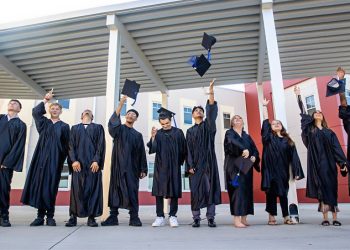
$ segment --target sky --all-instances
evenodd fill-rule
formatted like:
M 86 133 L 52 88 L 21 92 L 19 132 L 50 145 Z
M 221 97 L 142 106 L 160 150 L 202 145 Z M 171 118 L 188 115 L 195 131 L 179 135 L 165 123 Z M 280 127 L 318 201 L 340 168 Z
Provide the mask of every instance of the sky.
M 50 0 L 2 0 L 0 6 L 0 24 L 22 21 L 28 19 L 29 19 L 47 16 L 68 12 L 98 7 L 135 1 L 133 0 L 62 0 L 58 1 Z

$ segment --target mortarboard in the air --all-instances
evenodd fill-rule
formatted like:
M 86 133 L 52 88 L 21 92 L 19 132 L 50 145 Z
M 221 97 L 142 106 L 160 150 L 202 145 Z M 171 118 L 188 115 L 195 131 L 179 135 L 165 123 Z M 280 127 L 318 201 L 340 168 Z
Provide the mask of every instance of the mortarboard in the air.
M 212 46 L 216 43 L 216 38 L 214 36 L 208 35 L 208 34 L 204 32 L 202 41 L 202 45 L 206 50 L 210 51 Z
M 235 166 L 244 174 L 247 174 L 252 167 L 254 163 L 248 158 L 238 157 L 234 162 Z
M 194 56 L 190 58 L 189 62 L 193 68 L 197 71 L 198 74 L 202 77 L 210 67 L 211 65 L 207 58 L 202 54 L 200 57 Z
M 157 111 L 159 114 L 159 119 L 164 119 L 169 118 L 167 119 L 171 120 L 171 118 L 175 116 L 175 113 L 169 110 L 162 107 L 158 110 Z M 174 117 L 174 123 L 175 127 L 177 127 L 176 122 Z
M 340 93 L 344 93 L 345 91 L 345 86 L 346 84 L 345 79 L 339 80 L 335 79 L 337 78 L 332 78 L 327 84 L 327 88 L 326 97 L 332 96 Z
M 121 93 L 133 99 L 134 99 L 134 104 L 133 102 L 132 106 L 135 104 L 138 92 L 139 92 L 140 86 L 140 85 L 135 82 L 137 81 L 131 81 L 133 80 L 126 79 Z

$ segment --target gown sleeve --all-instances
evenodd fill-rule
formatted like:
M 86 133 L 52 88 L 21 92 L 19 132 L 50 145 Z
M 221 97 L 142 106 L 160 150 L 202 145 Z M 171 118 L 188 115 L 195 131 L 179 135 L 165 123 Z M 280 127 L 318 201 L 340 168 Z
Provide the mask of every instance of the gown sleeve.
M 76 128 L 74 125 L 71 129 L 69 143 L 68 160 L 68 164 L 70 172 L 71 173 L 73 172 L 72 165 L 75 161 L 77 161 L 76 153 L 75 149 L 76 141 L 75 143 L 76 137 Z
M 145 148 L 142 135 L 140 134 L 139 133 L 138 146 L 138 154 L 139 160 L 138 158 L 139 173 L 145 173 L 147 176 L 148 170 L 147 160 L 146 157 Z
M 336 161 L 338 165 L 342 167 L 343 165 L 347 163 L 347 160 L 342 148 L 336 135 L 332 130 L 331 133 L 331 138 L 332 148 L 334 155 Z
M 300 160 L 299 156 L 296 149 L 295 145 L 291 145 L 293 146 L 290 146 L 290 154 L 291 160 L 290 158 L 292 173 L 294 179 L 297 175 L 299 177 L 298 180 L 305 178 L 305 177 Z
M 210 131 L 213 133 L 217 132 L 216 131 L 216 119 L 218 114 L 218 110 L 217 103 L 215 100 L 214 104 L 209 104 L 209 101 L 207 101 L 206 108 L 206 122 Z
M 345 131 L 346 131 L 349 136 L 350 132 L 350 107 L 349 105 L 345 106 L 347 107 L 339 106 L 339 111 L 338 115 L 340 119 L 342 119 Z
M 270 141 L 272 132 L 271 128 L 271 124 L 270 124 L 268 119 L 265 119 L 263 122 L 261 132 L 262 140 L 263 144 L 264 144 Z
M 34 119 L 38 133 L 40 134 L 45 128 L 48 121 L 48 117 L 47 119 L 44 115 L 46 114 L 45 106 L 44 102 L 42 102 L 37 105 L 37 106 L 32 109 L 32 115 Z
M 151 154 L 156 153 L 157 149 L 157 137 L 159 137 L 157 133 L 155 137 L 153 141 L 151 137 L 150 141 L 147 143 L 147 147 L 149 148 L 149 154 Z
M 179 130 L 180 141 L 179 145 L 180 149 L 179 151 L 180 153 L 179 157 L 180 157 L 179 163 L 180 161 L 181 165 L 183 165 L 186 159 L 187 155 L 187 147 L 186 140 L 184 134 L 182 130 Z
M 306 113 L 302 100 L 300 94 L 298 97 L 298 103 L 301 113 L 300 112 L 301 118 L 301 125 L 302 135 L 301 133 L 302 140 L 306 148 L 309 144 L 309 136 L 310 130 L 313 125 L 314 120 L 313 119 L 311 116 Z
M 120 115 L 118 115 L 114 112 L 110 119 L 109 120 L 108 127 L 109 133 L 112 137 L 113 138 L 119 138 L 121 129 L 121 124 Z
M 248 136 L 249 142 L 251 146 L 251 151 L 250 156 L 254 156 L 256 160 L 255 161 L 253 166 L 257 172 L 260 172 L 260 161 L 259 152 L 255 144 L 255 143 L 250 136 L 249 134 Z
M 16 140 L 11 148 L 10 152 L 6 155 L 3 161 L 2 165 L 13 170 L 18 172 L 22 171 L 24 156 L 25 147 L 26 135 L 27 128 L 25 124 L 24 123 L 20 125 L 20 130 L 17 136 L 16 135 Z
M 104 129 L 102 125 L 98 125 L 98 132 L 97 145 L 94 146 L 98 148 L 97 149 L 96 152 L 91 163 L 93 162 L 97 162 L 99 166 L 99 170 L 103 170 L 104 164 L 105 154 L 105 150 L 106 146 Z
M 186 135 L 186 145 L 187 149 L 186 166 L 186 174 L 188 174 L 188 171 L 193 168 L 194 168 L 193 156 L 193 152 L 192 152 L 190 144 L 191 140 L 191 135 L 190 130 L 187 130 Z

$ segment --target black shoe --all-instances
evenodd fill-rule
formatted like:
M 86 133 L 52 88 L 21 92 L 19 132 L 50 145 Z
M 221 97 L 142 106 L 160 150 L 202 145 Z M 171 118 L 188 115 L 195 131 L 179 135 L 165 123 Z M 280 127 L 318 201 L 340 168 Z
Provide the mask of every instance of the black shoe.
M 200 227 L 200 219 L 194 219 L 193 224 L 192 222 L 192 227 L 196 227 L 194 228 Z
M 39 218 L 39 217 L 35 219 L 30 225 L 31 226 L 40 226 L 44 225 L 44 219 L 43 218 Z
M 216 227 L 216 223 L 215 223 L 214 219 L 208 219 L 208 226 L 211 227 Z
M 11 224 L 8 218 L 2 218 L 1 221 L 1 226 L 4 227 L 11 227 Z
M 119 225 L 118 218 L 116 215 L 110 215 L 105 221 L 101 222 L 101 226 L 115 226 Z
M 47 218 L 46 221 L 46 225 L 49 226 L 56 226 L 56 222 L 54 218 Z
M 141 227 L 142 225 L 142 223 L 140 219 L 138 218 L 140 217 L 134 217 L 136 218 L 131 218 L 129 222 L 129 226 Z
M 77 218 L 75 216 L 71 216 L 65 225 L 67 227 L 73 227 L 77 226 Z
M 94 217 L 89 217 L 87 221 L 87 226 L 92 227 L 98 227 L 98 225 Z

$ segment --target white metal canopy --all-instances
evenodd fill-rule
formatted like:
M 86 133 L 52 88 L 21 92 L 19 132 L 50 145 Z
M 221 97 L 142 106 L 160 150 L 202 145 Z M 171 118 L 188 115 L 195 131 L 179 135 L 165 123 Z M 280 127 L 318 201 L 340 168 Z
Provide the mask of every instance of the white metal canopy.
M 127 77 L 141 83 L 141 91 L 165 91 L 175 89 L 199 87 L 208 84 L 210 78 L 217 78 L 217 82 L 222 85 L 249 82 L 259 82 L 270 79 L 269 67 L 266 52 L 266 47 L 261 14 L 262 5 L 260 0 L 189 1 L 171 1 L 142 1 L 93 9 L 34 20 L 18 24 L 0 25 L 0 98 L 37 98 L 54 86 L 56 98 L 73 98 L 106 95 L 106 90 L 109 35 L 106 19 L 107 14 L 115 14 L 122 44 L 120 74 L 121 86 Z M 300 1 L 274 0 L 273 7 L 283 79 L 330 75 L 339 64 L 346 68 L 350 66 L 350 49 L 349 45 L 350 31 L 350 1 L 346 0 L 329 1 L 325 0 L 306 0 Z M 201 46 L 203 31 L 213 35 L 218 39 L 212 50 L 212 66 L 202 79 L 187 63 L 190 56 L 206 52 Z

